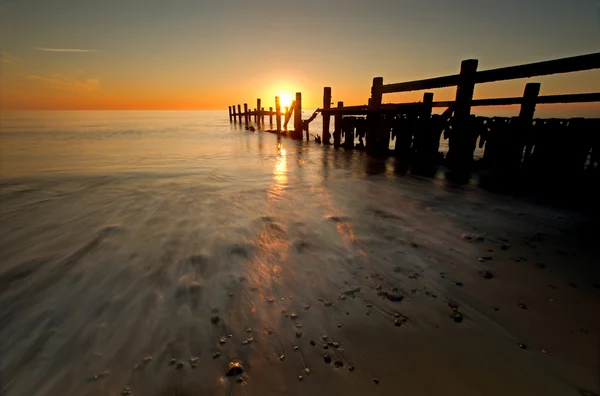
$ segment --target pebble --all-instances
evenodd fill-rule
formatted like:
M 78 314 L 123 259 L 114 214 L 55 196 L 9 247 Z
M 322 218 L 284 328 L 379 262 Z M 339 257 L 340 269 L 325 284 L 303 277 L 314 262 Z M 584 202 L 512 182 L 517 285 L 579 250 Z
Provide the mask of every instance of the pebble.
M 272 335 L 273 334 L 273 330 L 269 328 L 268 330 L 267 328 L 267 335 Z
M 484 271 L 480 274 L 486 279 L 491 279 L 493 278 L 493 274 L 491 272 L 487 271 Z
M 329 362 L 330 364 L 332 360 L 330 356 L 328 355 L 324 355 L 323 358 L 325 363 L 329 364 Z
M 253 342 L 253 338 L 248 338 L 248 339 L 243 341 L 242 344 L 244 345 L 251 344 Z
M 238 376 L 242 374 L 244 370 L 242 364 L 236 361 L 231 361 L 228 366 L 226 373 L 227 376 Z
M 346 299 L 346 295 L 341 294 L 337 296 L 337 299 L 341 301 L 345 301 Z
M 307 311 L 310 310 L 311 306 L 309 305 L 304 305 L 303 309 Z
M 96 380 L 104 378 L 112 374 L 110 370 L 106 370 L 102 372 L 93 376 L 93 380 Z
M 293 349 L 293 351 L 296 351 L 300 348 L 298 346 L 294 346 Z
M 463 283 L 461 282 L 455 282 L 455 285 L 458 286 L 463 286 Z
M 321 338 L 323 341 L 326 341 L 330 338 L 326 335 L 322 335 Z
M 325 301 L 324 304 L 325 307 L 330 307 L 334 304 L 330 301 Z
M 349 371 L 353 372 L 355 369 L 356 368 L 352 365 L 348 367 Z
M 217 324 L 219 322 L 220 318 L 219 316 L 215 315 L 216 316 L 211 316 L 211 318 L 210 319 L 213 324 Z
M 341 346 L 340 345 L 338 342 L 333 342 L 332 341 L 331 346 L 337 349 Z
M 245 331 L 247 333 L 251 333 L 252 331 L 252 329 L 250 328 L 246 328 Z
M 153 357 L 151 356 L 148 356 L 144 357 L 143 361 L 144 363 L 148 363 L 153 360 Z
M 458 307 L 459 308 L 457 304 L 453 302 L 449 302 L 448 305 L 454 312 L 458 311 Z
M 240 376 L 236 378 L 236 382 L 241 383 L 245 381 L 244 377 L 242 376 Z
M 472 239 L 472 235 L 468 234 L 463 234 L 465 233 L 461 234 L 461 238 L 464 240 L 466 240 L 471 241 Z
M 526 346 L 524 344 L 520 343 L 518 344 L 521 349 L 526 349 Z
M 190 364 L 190 366 L 192 369 L 196 369 L 197 367 L 197 365 L 195 364 Z
M 308 375 L 310 374 L 311 370 L 308 368 L 304 368 L 304 372 Z
M 338 328 L 341 328 L 343 325 L 339 323 L 336 325 Z
M 294 313 L 292 313 L 291 315 L 290 313 L 290 318 L 293 320 L 298 319 L 298 315 Z
M 299 375 L 298 378 L 299 381 L 301 381 L 305 378 L 301 375 Z
M 309 341 L 310 345 L 315 346 L 316 344 L 317 343 L 313 340 L 311 340 Z
M 392 292 L 393 293 L 386 293 L 385 297 L 389 300 L 395 302 L 399 302 L 403 300 L 403 296 L 401 294 Z
M 275 301 L 276 300 L 272 297 L 269 297 L 267 300 L 268 303 L 274 303 Z
M 192 363 L 197 363 L 199 361 L 199 357 L 193 357 L 189 359 L 189 362 Z
M 284 356 L 283 354 L 279 356 L 279 358 L 281 361 L 285 360 L 285 354 Z
M 296 338 L 300 338 L 302 336 L 302 332 L 297 331 L 296 334 Z
M 219 343 L 221 344 L 225 344 L 227 340 L 225 337 L 221 337 L 223 338 L 220 338 Z
M 342 366 L 344 365 L 343 362 L 341 360 L 335 360 L 334 362 L 334 366 L 338 368 L 344 367 Z
M 213 357 L 213 359 L 219 358 L 221 356 L 220 352 L 215 352 L 212 357 Z
M 178 369 L 180 369 L 184 367 L 184 363 L 182 362 L 177 362 L 176 367 Z
M 175 359 L 170 359 L 168 363 L 168 365 L 175 365 L 176 361 Z
M 373 378 L 373 380 L 375 384 L 379 384 L 380 382 L 381 381 L 377 378 Z
M 294 326 L 297 328 L 302 328 L 303 326 L 303 324 L 302 323 L 298 323 Z
M 373 306 L 373 304 L 369 304 L 371 303 L 367 304 L 366 305 L 367 308 L 372 308 Z
M 381 285 L 377 285 L 376 288 L 376 290 L 382 290 L 383 288 L 383 286 Z
M 400 319 L 396 319 L 394 322 L 394 325 L 398 327 L 402 325 L 402 321 Z
M 129 386 L 125 386 L 122 391 L 121 394 L 121 395 L 125 396 L 127 395 L 131 395 L 131 390 Z
M 230 297 L 233 297 L 234 294 L 232 293 L 228 293 L 229 298 Z
M 358 287 L 344 291 L 344 294 L 348 296 L 351 296 L 361 291 L 361 287 Z
M 318 297 L 317 300 L 320 302 L 324 302 L 324 299 L 322 297 Z
M 519 302 L 518 305 L 518 307 L 524 310 L 527 310 L 528 308 L 528 306 L 526 304 L 522 303 Z
M 461 323 L 463 319 L 462 314 L 461 314 L 457 311 L 455 312 L 453 312 L 453 314 L 451 316 L 456 323 Z

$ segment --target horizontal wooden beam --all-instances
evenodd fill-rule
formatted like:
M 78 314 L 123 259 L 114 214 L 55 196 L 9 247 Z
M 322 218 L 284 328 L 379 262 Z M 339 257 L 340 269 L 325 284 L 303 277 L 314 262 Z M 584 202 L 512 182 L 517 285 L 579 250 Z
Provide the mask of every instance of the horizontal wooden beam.
M 535 104 L 547 104 L 570 103 L 581 103 L 600 102 L 600 93 L 583 93 L 581 94 L 569 94 L 553 95 L 539 96 Z M 475 99 L 471 102 L 471 106 L 496 106 L 517 105 L 521 104 L 523 97 L 510 97 L 508 98 Z M 432 107 L 448 107 L 454 104 L 454 101 L 439 101 L 437 102 L 433 102 Z
M 487 70 L 477 72 L 475 76 L 475 83 L 484 83 L 550 75 L 554 74 L 575 72 L 596 69 L 600 68 L 600 53 L 590 54 L 534 63 Z M 446 76 L 400 83 L 386 84 L 379 88 L 381 93 L 386 93 L 405 92 L 448 87 L 458 85 L 460 78 L 458 74 Z

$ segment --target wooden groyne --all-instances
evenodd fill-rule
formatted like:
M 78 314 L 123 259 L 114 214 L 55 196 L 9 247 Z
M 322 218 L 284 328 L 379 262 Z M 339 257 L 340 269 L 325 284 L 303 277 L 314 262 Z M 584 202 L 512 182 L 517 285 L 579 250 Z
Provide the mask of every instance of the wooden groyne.
M 247 127 L 252 116 L 259 127 L 268 114 L 271 126 L 273 116 L 277 121 L 277 127 L 269 132 L 284 133 L 295 139 L 309 139 L 309 124 L 319 113 L 322 117 L 322 133 L 314 139 L 320 143 L 348 149 L 359 148 L 378 155 L 393 155 L 404 160 L 442 161 L 452 169 L 469 170 L 474 166 L 473 155 L 478 141 L 485 154 L 476 166 L 490 168 L 500 172 L 513 172 L 517 170 L 556 169 L 599 172 L 600 148 L 600 121 L 596 119 L 535 119 L 536 104 L 600 102 L 600 92 L 540 96 L 540 83 L 530 82 L 525 85 L 523 95 L 519 97 L 473 99 L 474 89 L 479 84 L 590 70 L 600 68 L 600 53 L 487 70 L 478 71 L 478 59 L 463 60 L 458 74 L 422 80 L 385 84 L 382 77 L 374 77 L 368 105 L 346 106 L 340 101 L 335 108 L 331 106 L 332 92 L 331 86 L 323 89 L 323 105 L 308 119 L 302 120 L 302 94 L 298 93 L 291 107 L 284 112 L 279 109 L 279 98 L 275 97 L 276 109 L 265 111 L 258 98 L 256 108 L 250 111 L 244 103 L 244 113 L 240 113 L 240 105 L 229 107 L 229 115 L 232 122 L 244 121 Z M 422 101 L 411 103 L 383 103 L 384 94 L 444 88 L 456 86 L 455 100 L 434 102 L 434 93 L 424 92 Z M 472 107 L 520 105 L 520 112 L 512 118 L 494 117 L 476 117 L 471 114 Z M 438 151 L 441 136 L 449 141 L 446 157 Z M 434 108 L 446 108 L 441 115 L 431 114 Z M 294 118 L 293 129 L 286 129 L 293 112 Z M 331 135 L 331 118 L 335 126 Z M 285 119 L 282 130 L 281 118 Z

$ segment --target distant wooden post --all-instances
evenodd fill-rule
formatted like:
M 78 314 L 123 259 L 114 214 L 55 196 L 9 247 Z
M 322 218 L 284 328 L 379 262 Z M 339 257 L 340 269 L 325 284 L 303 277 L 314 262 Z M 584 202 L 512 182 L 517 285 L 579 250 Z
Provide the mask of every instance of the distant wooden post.
M 336 113 L 334 119 L 335 124 L 334 125 L 334 132 L 333 136 L 334 140 L 334 146 L 339 148 L 341 141 L 342 117 L 342 113 Z M 337 108 L 339 109 L 343 108 L 344 104 L 341 100 L 337 104 Z
M 254 108 L 254 112 L 253 110 L 252 114 L 254 117 L 254 122 L 256 123 L 258 122 L 257 117 L 257 110 L 258 109 Z
M 286 129 L 287 131 L 287 126 L 290 120 L 295 108 L 295 101 L 293 101 L 290 107 L 286 107 L 286 111 L 284 123 L 284 129 Z M 294 131 L 295 133 L 295 129 L 294 127 Z M 294 122 L 296 121 L 295 119 Z
M 261 118 L 261 123 L 264 124 L 265 112 L 264 107 L 261 108 L 261 114 L 260 112 Z
M 232 107 L 231 105 L 233 120 L 235 122 L 237 122 L 236 115 L 236 109 L 234 104 Z
M 302 96 L 300 92 L 296 92 L 296 97 L 294 113 L 294 132 L 295 138 L 302 139 L 303 132 L 302 117 Z
M 330 125 L 330 113 L 322 113 L 322 124 L 323 122 L 322 140 L 323 144 L 328 145 L 330 144 L 330 131 L 329 133 Z M 323 100 L 323 109 L 331 109 L 331 87 L 324 87 Z
M 519 116 L 519 132 L 524 136 L 525 148 L 525 161 L 528 160 L 532 152 L 533 144 L 531 136 L 532 122 L 536 108 L 537 100 L 540 92 L 541 84 L 539 83 L 527 83 L 525 87 L 524 93 Z
M 385 147 L 384 144 L 383 132 L 380 125 L 381 124 L 380 115 L 369 114 L 367 117 L 368 128 L 367 133 L 367 148 L 371 151 L 380 151 L 389 146 L 389 132 L 387 136 Z M 369 110 L 376 110 L 380 108 L 382 103 L 382 95 L 381 88 L 383 85 L 383 77 L 374 77 L 371 92 L 371 97 L 369 101 Z
M 231 123 L 232 121 L 232 109 L 230 105 L 228 109 L 229 111 L 229 119 Z
M 248 105 L 247 103 L 244 103 L 244 109 L 245 125 L 247 126 L 249 122 Z
M 240 124 L 242 121 L 241 105 L 239 103 L 237 106 L 238 117 Z
M 259 124 L 261 123 L 260 110 L 261 112 L 261 100 L 259 97 L 257 100 L 257 104 L 255 117 L 255 121 Z
M 473 153 L 475 149 L 477 134 L 476 128 L 469 128 L 471 105 L 475 84 L 475 77 L 477 72 L 478 60 L 474 59 L 470 59 L 462 61 L 458 86 L 457 86 L 454 110 L 453 126 L 449 142 L 449 150 L 447 156 L 447 161 L 456 168 L 467 169 L 473 160 Z
M 281 114 L 280 97 L 278 96 L 275 97 L 276 112 L 276 116 L 277 132 L 280 133 L 281 133 L 281 117 L 280 112 Z
M 269 107 L 269 122 L 271 126 L 273 122 L 272 123 L 273 111 L 273 107 Z

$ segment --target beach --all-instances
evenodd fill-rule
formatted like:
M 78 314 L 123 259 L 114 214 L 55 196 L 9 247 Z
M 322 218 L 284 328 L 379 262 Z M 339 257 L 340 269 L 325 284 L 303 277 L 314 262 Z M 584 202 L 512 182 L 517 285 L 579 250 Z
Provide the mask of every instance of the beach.
M 600 392 L 600 280 L 597 218 L 585 208 L 555 206 L 536 198 L 487 192 L 474 183 L 455 185 L 439 171 L 431 178 L 410 174 L 396 161 L 288 139 L 264 132 L 251 133 L 228 121 L 226 112 L 99 112 L 38 112 L 34 116 L 14 113 L 4 119 L 0 136 L 0 252 L 0 394 L 5 395 L 332 395 L 400 394 L 407 395 L 593 395 Z

